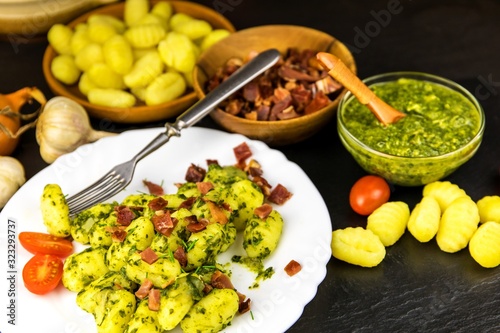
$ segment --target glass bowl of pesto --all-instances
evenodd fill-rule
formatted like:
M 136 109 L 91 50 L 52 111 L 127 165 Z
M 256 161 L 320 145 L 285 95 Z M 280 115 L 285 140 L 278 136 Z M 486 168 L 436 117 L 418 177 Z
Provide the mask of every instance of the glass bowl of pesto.
M 473 156 L 481 144 L 485 126 L 485 115 L 483 109 L 475 97 L 461 85 L 447 79 L 429 74 L 417 72 L 394 72 L 374 76 L 363 80 L 381 99 L 407 115 L 394 124 L 385 126 L 380 123 L 366 106 L 362 105 L 349 91 L 340 102 L 337 115 L 337 127 L 341 142 L 361 167 L 369 173 L 381 176 L 395 185 L 408 186 L 420 186 L 446 177 Z

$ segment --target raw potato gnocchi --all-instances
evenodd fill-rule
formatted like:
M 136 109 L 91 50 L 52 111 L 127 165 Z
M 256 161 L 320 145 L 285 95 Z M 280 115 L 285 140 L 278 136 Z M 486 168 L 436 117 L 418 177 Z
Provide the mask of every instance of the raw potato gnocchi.
M 489 268 L 497 267 L 500 263 L 500 223 L 490 221 L 482 224 L 474 233 L 469 242 L 469 251 L 474 260 L 484 267 Z
M 480 223 L 485 223 L 489 221 L 492 221 L 500 223 L 500 196 L 496 195 L 489 196 L 485 196 L 476 202 L 478 207 L 480 218 Z
M 368 216 L 367 221 L 367 229 L 370 230 L 379 237 L 384 246 L 390 246 L 397 242 L 404 233 L 406 229 L 410 214 L 409 206 L 405 203 L 400 201 L 386 202 Z
M 385 257 L 386 251 L 384 244 L 381 241 L 379 237 L 370 230 L 359 227 L 350 227 L 343 229 L 338 229 L 332 232 L 332 239 L 331 243 L 332 255 L 336 258 L 351 264 L 366 267 L 374 267 L 381 263 Z
M 409 218 L 407 227 L 410 233 L 419 241 L 423 243 L 429 241 L 434 238 L 438 231 L 441 217 L 441 210 L 439 204 L 435 198 L 431 196 L 425 196 L 414 208 L 411 213 Z
M 92 104 L 120 108 L 128 108 L 140 104 L 151 106 L 170 102 L 192 90 L 192 71 L 201 52 L 231 33 L 225 29 L 214 29 L 207 21 L 182 13 L 174 13 L 172 5 L 169 1 L 161 1 L 151 5 L 148 0 L 126 0 L 124 4 L 123 20 L 107 14 L 94 14 L 88 17 L 87 21 L 79 24 L 73 28 L 57 23 L 47 33 L 49 43 L 57 53 L 51 64 L 51 71 L 55 78 L 66 85 L 76 85 L 80 91 Z M 152 51 L 156 52 L 156 56 L 148 56 Z
M 460 197 L 468 197 L 465 191 L 458 186 L 459 185 L 454 184 L 449 181 L 435 181 L 424 186 L 423 191 L 423 196 L 432 196 L 436 199 L 440 206 L 442 212 L 444 212 L 449 205 L 456 199 Z
M 452 253 L 457 252 L 467 247 L 470 239 L 478 227 L 479 219 L 479 215 L 477 206 L 473 200 L 467 196 L 463 196 L 454 200 L 443 213 L 441 220 L 439 229 L 436 236 L 436 240 L 438 245 L 442 251 Z

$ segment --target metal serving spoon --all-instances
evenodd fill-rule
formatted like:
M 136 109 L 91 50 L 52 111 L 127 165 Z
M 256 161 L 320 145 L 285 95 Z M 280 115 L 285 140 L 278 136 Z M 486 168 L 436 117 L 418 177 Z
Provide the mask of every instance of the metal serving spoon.
M 376 96 L 371 89 L 367 86 L 337 57 L 329 53 L 323 52 L 318 52 L 316 57 L 323 67 L 328 70 L 328 74 L 339 82 L 351 92 L 360 102 L 362 104 L 367 106 L 381 123 L 386 126 L 396 122 L 405 116 L 405 114 L 395 109 Z

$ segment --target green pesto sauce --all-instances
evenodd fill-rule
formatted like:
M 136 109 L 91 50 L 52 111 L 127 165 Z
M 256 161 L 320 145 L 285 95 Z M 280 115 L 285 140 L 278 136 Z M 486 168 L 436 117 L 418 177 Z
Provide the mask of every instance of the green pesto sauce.
M 343 113 L 343 121 L 348 130 L 358 139 L 375 150 L 393 155 L 407 157 L 424 157 L 441 155 L 453 151 L 471 141 L 478 131 L 480 124 L 479 113 L 471 101 L 454 90 L 432 82 L 412 79 L 400 79 L 392 82 L 375 84 L 370 87 L 377 96 L 398 110 L 403 112 L 407 115 L 396 123 L 385 126 L 380 123 L 368 108 L 360 103 L 357 99 L 353 98 L 348 102 Z

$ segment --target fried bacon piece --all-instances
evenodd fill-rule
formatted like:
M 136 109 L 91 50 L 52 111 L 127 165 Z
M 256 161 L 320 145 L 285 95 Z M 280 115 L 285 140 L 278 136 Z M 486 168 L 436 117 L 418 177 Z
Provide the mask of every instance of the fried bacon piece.
M 214 185 L 210 182 L 197 182 L 196 184 L 198 189 L 201 193 L 203 195 L 207 194 L 208 192 L 214 188 Z
M 117 223 L 124 226 L 128 226 L 136 217 L 136 214 L 127 206 L 121 205 L 119 206 L 115 206 L 114 209 L 116 211 L 117 215 Z
M 221 271 L 217 270 L 212 275 L 210 284 L 215 288 L 220 289 L 235 289 L 229 277 L 223 273 Z
M 148 204 L 148 207 L 154 211 L 157 211 L 162 210 L 167 206 L 168 202 L 164 198 L 160 197 L 152 199 Z
M 192 215 L 184 218 L 189 221 L 189 223 L 186 227 L 186 228 L 189 232 L 194 233 L 199 232 L 205 229 L 209 222 L 208 220 L 203 218 L 199 220 L 197 219 L 196 215 Z
M 191 197 L 187 199 L 180 204 L 179 209 L 184 208 L 189 209 L 193 206 L 194 202 L 198 199 L 195 197 Z
M 246 161 L 246 159 L 252 156 L 252 153 L 247 143 L 243 142 L 237 146 L 233 148 L 234 154 L 236 158 L 238 164 L 241 164 Z
M 200 167 L 193 164 L 191 164 L 186 173 L 185 180 L 189 182 L 201 182 L 206 174 L 206 170 Z
M 142 260 L 151 265 L 159 259 L 158 255 L 149 247 L 148 247 L 140 253 L 141 257 Z
M 262 205 L 256 208 L 255 207 L 254 213 L 261 219 L 266 219 L 269 215 L 272 212 L 273 208 L 272 206 L 266 203 Z
M 158 289 L 153 288 L 149 291 L 148 298 L 148 306 L 149 310 L 154 311 L 159 311 L 160 307 L 160 295 L 161 297 L 160 290 Z
M 176 260 L 178 261 L 182 268 L 187 266 L 187 254 L 182 246 L 178 246 L 178 248 L 174 251 L 173 255 Z
M 135 293 L 136 297 L 137 297 L 142 300 L 143 299 L 148 295 L 153 285 L 152 281 L 146 278 L 144 280 L 139 288 Z
M 287 190 L 287 188 L 280 184 L 278 184 L 271 192 L 267 199 L 271 202 L 280 205 L 282 205 L 292 197 L 292 193 Z
M 171 217 L 170 211 L 157 210 L 155 213 L 151 218 L 151 222 L 152 221 L 156 231 L 162 234 L 167 237 L 170 236 L 177 222 L 177 220 L 176 219 Z
M 302 269 L 301 264 L 294 260 L 291 260 L 285 267 L 284 269 L 286 273 L 290 276 L 292 276 L 298 273 Z
M 143 184 L 147 187 L 150 194 L 159 196 L 164 194 L 164 189 L 159 185 L 154 183 L 147 180 L 143 180 Z

